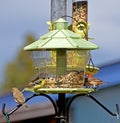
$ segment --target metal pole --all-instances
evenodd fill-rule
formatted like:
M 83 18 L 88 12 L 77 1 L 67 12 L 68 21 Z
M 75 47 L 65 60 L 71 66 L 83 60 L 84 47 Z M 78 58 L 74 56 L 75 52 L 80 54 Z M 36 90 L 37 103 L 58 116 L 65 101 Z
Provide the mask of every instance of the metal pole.
M 65 14 L 66 15 L 67 1 L 68 0 L 51 0 L 51 21 L 53 22 L 60 18 L 61 16 L 62 18 Z M 65 19 L 66 18 L 64 18 L 64 19 Z
M 57 121 L 57 123 L 66 123 L 66 109 L 65 111 L 66 107 L 65 109 L 66 105 L 66 102 L 65 93 L 62 93 L 58 94 L 58 113 L 56 117 Z
M 67 9 L 67 0 L 51 0 L 51 22 L 55 22 L 58 19 L 66 15 L 66 9 Z M 66 105 L 66 101 L 65 101 L 66 99 L 65 99 L 65 93 L 60 93 L 60 94 L 58 94 L 58 113 L 56 117 L 57 118 L 57 123 L 62 123 L 62 122 L 64 123 L 65 122 L 65 105 Z M 66 72 L 66 63 L 63 63 L 63 62 L 66 62 L 66 60 L 59 59 L 59 56 L 61 55 L 61 52 L 64 52 L 63 55 L 66 51 L 61 51 L 61 50 L 60 51 L 59 50 L 57 51 L 57 59 L 56 60 L 57 60 L 57 65 L 56 65 L 57 67 L 56 67 L 56 75 L 58 75 L 58 76 L 65 73 Z M 66 59 L 65 57 L 66 57 L 66 55 L 63 56 Z M 63 18 L 66 19 L 66 17 Z M 62 66 L 61 66 L 61 63 L 62 63 Z M 61 60 L 63 61 L 61 62 Z M 60 67 L 62 67 L 61 69 Z M 61 63 L 58 62 L 61 62 Z M 59 54 L 60 54 L 60 55 Z

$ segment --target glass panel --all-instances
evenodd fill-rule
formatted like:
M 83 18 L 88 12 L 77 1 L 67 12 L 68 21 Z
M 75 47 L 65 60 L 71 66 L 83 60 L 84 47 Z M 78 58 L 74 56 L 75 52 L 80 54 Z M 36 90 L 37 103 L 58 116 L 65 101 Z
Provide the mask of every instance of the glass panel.
M 33 51 L 33 58 L 35 62 L 36 67 L 38 71 L 39 76 L 42 77 L 47 77 L 49 72 L 48 73 L 47 66 L 49 63 L 50 65 L 50 52 L 48 51 L 42 50 L 44 51 Z
M 42 78 L 44 77 L 46 79 L 45 88 L 79 88 L 83 87 L 84 83 L 85 71 L 86 66 L 89 59 L 89 51 L 87 50 L 70 50 L 68 51 L 64 50 L 64 52 L 61 52 L 61 50 L 57 51 L 57 53 L 56 52 L 55 50 L 51 51 L 47 51 L 43 50 L 44 51 L 35 51 L 33 52 L 33 56 L 35 60 L 39 73 L 39 77 Z M 59 62 L 56 62 L 57 59 Z M 63 73 L 65 74 L 60 74 Z M 59 54 L 57 55 L 55 54 Z M 57 58 L 55 57 L 57 56 Z M 67 61 L 64 61 L 65 60 Z

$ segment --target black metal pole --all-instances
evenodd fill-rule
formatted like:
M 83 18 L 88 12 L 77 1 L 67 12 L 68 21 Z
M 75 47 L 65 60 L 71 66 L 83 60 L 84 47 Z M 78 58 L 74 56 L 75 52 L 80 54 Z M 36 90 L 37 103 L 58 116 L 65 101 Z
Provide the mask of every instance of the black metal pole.
M 58 113 L 56 119 L 57 117 L 57 123 L 66 123 L 66 109 L 65 111 L 66 107 L 65 109 L 66 105 L 66 102 L 65 93 L 59 93 L 58 96 Z

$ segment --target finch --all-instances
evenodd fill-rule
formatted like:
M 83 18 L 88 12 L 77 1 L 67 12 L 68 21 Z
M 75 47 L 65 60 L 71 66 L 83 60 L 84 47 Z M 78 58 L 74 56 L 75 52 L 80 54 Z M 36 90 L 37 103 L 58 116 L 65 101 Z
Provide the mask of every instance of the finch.
M 12 91 L 14 100 L 16 100 L 14 101 L 18 103 L 16 104 L 20 104 L 23 105 L 27 110 L 28 106 L 25 102 L 25 98 L 23 94 L 18 88 L 14 87 L 13 87 L 11 91 Z
M 45 80 L 40 78 L 34 81 L 28 83 L 27 87 L 34 87 L 34 86 L 41 85 L 41 86 L 43 85 L 42 81 Z M 41 85 L 42 84 L 42 85 Z
M 39 89 L 44 87 L 46 80 L 46 79 L 39 78 L 34 81 L 29 82 L 27 85 L 21 92 L 24 92 L 26 90 L 31 89 L 35 91 L 37 91 Z
M 86 79 L 85 77 L 85 86 L 88 87 L 93 86 L 91 87 L 95 88 L 102 84 L 104 84 L 106 83 L 101 80 L 97 78 L 93 77 L 93 75 L 89 74 L 88 75 Z
M 44 87 L 46 80 L 44 79 L 39 79 L 35 82 L 38 84 L 35 84 L 34 88 L 33 86 L 34 90 L 34 91 L 38 91 L 37 90 Z

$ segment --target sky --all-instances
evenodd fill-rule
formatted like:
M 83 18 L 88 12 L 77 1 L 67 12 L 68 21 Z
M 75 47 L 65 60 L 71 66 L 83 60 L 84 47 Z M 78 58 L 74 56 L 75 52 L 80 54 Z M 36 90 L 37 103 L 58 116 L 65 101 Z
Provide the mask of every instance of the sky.
M 4 78 L 4 72 L 6 65 L 10 62 L 15 58 L 16 58 L 18 52 L 20 48 L 24 47 L 25 38 L 27 34 L 32 34 L 39 38 L 41 36 L 48 32 L 48 25 L 45 23 L 50 20 L 50 15 L 51 9 L 50 0 L 0 0 L 0 44 L 1 42 L 0 49 L 0 82 L 2 82 Z M 88 21 L 91 25 L 89 31 L 89 37 L 91 37 L 95 39 L 90 41 L 96 44 L 100 47 L 100 49 L 92 51 L 91 52 L 93 61 L 96 67 L 103 64 L 107 64 L 117 60 L 120 60 L 120 28 L 120 0 L 88 0 Z M 72 0 L 67 0 L 68 2 L 67 11 L 67 15 L 71 15 L 71 10 Z

